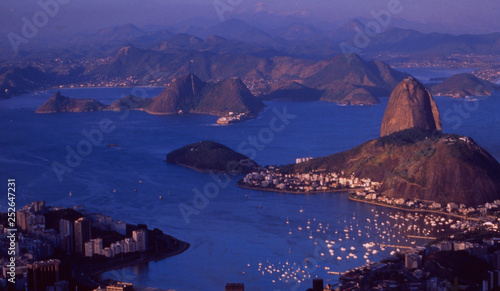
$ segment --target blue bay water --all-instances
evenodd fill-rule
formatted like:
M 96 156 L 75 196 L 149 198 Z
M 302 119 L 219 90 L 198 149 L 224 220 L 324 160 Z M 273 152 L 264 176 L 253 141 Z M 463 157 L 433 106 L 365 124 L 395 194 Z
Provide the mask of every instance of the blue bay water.
M 409 245 L 411 241 L 390 216 L 397 212 L 379 207 L 348 201 L 346 193 L 329 193 L 310 195 L 270 193 L 241 189 L 235 186 L 236 176 L 226 187 L 220 187 L 217 197 L 209 199 L 207 206 L 189 217 L 188 224 L 178 208 L 182 204 L 194 207 L 193 200 L 197 189 L 203 192 L 204 187 L 224 182 L 205 174 L 163 162 L 167 153 L 184 145 L 202 140 L 214 140 L 235 149 L 250 151 L 247 141 L 269 127 L 276 110 L 296 115 L 281 132 L 276 132 L 256 153 L 255 160 L 261 164 L 289 164 L 299 157 L 318 157 L 349 149 L 377 136 L 388 98 L 382 98 L 382 105 L 352 107 L 320 102 L 299 103 L 287 102 L 267 102 L 268 108 L 256 119 L 229 126 L 216 126 L 216 117 L 204 115 L 156 116 L 136 111 L 128 113 L 112 112 L 37 114 L 33 111 L 55 91 L 28 94 L 0 102 L 0 174 L 4 179 L 15 177 L 18 185 L 17 207 L 35 200 L 46 200 L 48 205 L 63 206 L 84 205 L 92 211 L 98 211 L 131 223 L 146 223 L 191 244 L 190 249 L 181 255 L 140 266 L 109 272 L 105 276 L 132 282 L 138 286 L 190 290 L 205 287 L 211 290 L 221 290 L 227 282 L 244 282 L 248 290 L 289 290 L 299 283 L 297 291 L 311 288 L 312 278 L 317 276 L 334 283 L 335 276 L 327 274 L 327 267 L 331 271 L 343 271 L 364 264 L 366 251 L 362 244 L 369 242 Z M 442 97 L 435 98 L 443 120 L 444 131 L 471 136 L 498 160 L 500 156 L 500 96 L 497 92 L 494 96 L 483 97 L 476 103 Z M 103 141 L 92 148 L 91 153 L 59 181 L 51 166 L 54 161 L 64 164 L 68 147 L 75 149 L 80 142 L 88 138 L 81 132 L 95 130 L 103 119 L 112 120 L 113 132 L 103 134 Z M 129 88 L 63 89 L 62 94 L 77 98 L 95 98 L 107 104 L 118 98 L 131 93 Z M 389 255 L 391 249 L 379 250 L 377 254 L 369 253 L 370 261 L 376 261 Z M 326 239 L 335 241 L 332 256 L 322 245 Z M 156 96 L 162 88 L 148 88 L 149 97 Z M 6 211 L 5 201 L 1 201 L 1 211 Z M 111 143 L 119 144 L 118 148 L 106 147 Z M 291 272 L 298 273 L 287 279 Z

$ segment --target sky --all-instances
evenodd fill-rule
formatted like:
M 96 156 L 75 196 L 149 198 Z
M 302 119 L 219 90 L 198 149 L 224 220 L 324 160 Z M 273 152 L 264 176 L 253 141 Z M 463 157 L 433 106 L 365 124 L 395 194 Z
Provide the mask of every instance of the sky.
M 421 23 L 438 30 L 456 33 L 485 33 L 500 31 L 500 22 L 497 17 L 500 13 L 500 0 L 333 0 L 274 0 L 270 1 L 250 0 L 95 0 L 1 0 L 0 13 L 0 33 L 5 35 L 11 32 L 20 33 L 26 20 L 33 22 L 35 17 L 40 15 L 39 22 L 46 33 L 72 34 L 78 32 L 93 32 L 101 28 L 131 23 L 141 27 L 148 26 L 167 26 L 180 23 L 187 24 L 195 20 L 206 20 L 206 24 L 229 18 L 249 17 L 256 13 L 274 15 L 291 15 L 337 23 L 341 23 L 357 17 L 373 18 L 374 14 L 388 9 L 389 5 L 400 5 L 402 10 L 393 17 L 407 20 L 413 23 Z M 43 9 L 39 3 L 57 5 L 56 11 L 46 19 L 41 16 Z

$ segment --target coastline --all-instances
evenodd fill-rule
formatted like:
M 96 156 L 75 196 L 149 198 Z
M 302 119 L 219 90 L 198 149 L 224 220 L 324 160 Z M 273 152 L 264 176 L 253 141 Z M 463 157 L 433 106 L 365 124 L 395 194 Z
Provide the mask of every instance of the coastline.
M 448 213 L 435 210 L 421 209 L 412 209 L 388 204 L 374 201 L 368 201 L 368 200 L 351 197 L 349 196 L 349 200 L 357 202 L 365 203 L 395 209 L 408 212 L 409 212 L 432 213 L 442 215 L 449 216 L 462 219 L 477 221 L 480 221 L 480 219 L 471 217 L 467 217 L 462 215 L 452 213 Z
M 344 192 L 351 193 L 357 189 L 358 188 L 342 189 L 334 189 L 315 191 L 292 191 L 284 190 L 269 188 L 263 188 L 248 186 L 238 181 L 237 186 L 244 189 L 257 190 L 255 191 L 273 192 L 291 194 L 312 194 L 325 193 Z
M 162 88 L 167 88 L 164 86 L 145 86 L 141 85 L 137 86 L 130 85 L 127 85 L 123 86 L 93 86 L 73 87 L 55 87 L 43 90 L 45 91 L 62 89 L 66 90 L 77 89 L 91 89 L 95 88 L 97 89 L 116 88 Z M 34 92 L 36 91 L 31 91 Z
M 88 261 L 84 262 L 80 271 L 82 274 L 79 281 L 76 277 L 78 283 L 88 286 L 96 287 L 100 285 L 105 285 L 106 278 L 101 277 L 102 274 L 110 271 L 138 265 L 141 264 L 161 260 L 178 255 L 189 249 L 190 245 L 189 243 L 175 239 L 179 245 L 177 248 L 168 251 L 160 250 L 157 254 L 152 250 L 140 253 L 133 254 L 127 258 L 115 258 L 102 262 L 97 263 Z M 169 238 L 166 234 L 162 239 L 167 239 Z
M 199 168 L 185 164 L 181 163 L 173 162 L 169 162 L 165 159 L 164 161 L 165 163 L 179 166 L 183 167 L 202 173 L 207 173 L 226 174 L 230 176 L 233 176 L 242 175 L 242 173 L 229 173 L 226 171 L 210 169 L 205 169 Z
M 349 200 L 357 202 L 370 204 L 398 210 L 407 212 L 411 212 L 428 213 L 442 215 L 462 219 L 473 221 L 481 221 L 481 219 L 473 217 L 469 217 L 462 215 L 454 213 L 442 212 L 442 211 L 426 209 L 408 208 L 388 204 L 375 201 L 370 201 L 363 199 L 355 198 L 350 195 L 348 197 Z M 237 184 L 238 187 L 246 189 L 267 192 L 273 192 L 289 194 L 312 194 L 325 193 L 342 192 L 346 192 L 349 194 L 354 192 L 357 188 L 349 189 L 340 189 L 317 191 L 310 191 L 306 192 L 296 191 L 291 191 L 268 188 L 259 188 L 245 185 L 245 184 L 238 181 Z

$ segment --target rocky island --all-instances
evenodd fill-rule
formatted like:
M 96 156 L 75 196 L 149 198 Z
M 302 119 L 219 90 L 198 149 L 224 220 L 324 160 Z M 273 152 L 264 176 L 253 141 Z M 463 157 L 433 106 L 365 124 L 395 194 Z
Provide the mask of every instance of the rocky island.
M 151 114 L 169 114 L 186 113 L 207 114 L 221 116 L 229 115 L 229 113 L 237 114 L 244 113 L 248 116 L 254 117 L 266 106 L 256 98 L 255 98 L 242 81 L 238 78 L 230 78 L 220 82 L 205 82 L 201 80 L 194 74 L 189 74 L 176 79 L 159 95 L 155 97 L 149 106 L 145 108 L 145 111 Z
M 199 171 L 208 172 L 214 172 L 243 173 L 254 171 L 260 168 L 258 164 L 246 156 L 236 152 L 233 150 L 219 143 L 211 141 L 204 141 L 188 145 L 173 151 L 167 155 L 166 162 L 191 168 Z
M 496 91 L 500 90 L 500 86 L 496 84 L 479 78 L 471 74 L 465 73 L 452 76 L 444 80 L 440 83 L 435 85 L 429 86 L 432 93 L 438 96 L 449 96 L 455 98 L 461 98 L 469 96 L 479 96 L 492 95 Z
M 104 110 L 107 106 L 93 99 L 76 99 L 64 96 L 58 91 L 54 94 L 42 105 L 34 112 L 39 113 L 50 113 L 73 112 L 86 112 L 99 111 Z
M 256 117 L 265 105 L 253 95 L 239 78 L 231 78 L 218 82 L 204 82 L 192 73 L 173 80 L 167 88 L 154 98 L 143 98 L 131 95 L 126 96 L 107 106 L 93 99 L 76 99 L 64 96 L 58 91 L 36 110 L 36 113 L 84 112 L 107 110 L 113 111 L 134 110 L 140 110 L 152 114 L 159 115 L 192 113 L 197 114 L 206 114 L 218 116 L 238 116 L 237 122 Z
M 105 109 L 114 111 L 133 110 L 142 110 L 151 104 L 151 103 L 153 99 L 151 98 L 145 98 L 139 97 L 132 95 L 128 95 L 126 96 L 121 98 L 115 101 L 109 106 Z

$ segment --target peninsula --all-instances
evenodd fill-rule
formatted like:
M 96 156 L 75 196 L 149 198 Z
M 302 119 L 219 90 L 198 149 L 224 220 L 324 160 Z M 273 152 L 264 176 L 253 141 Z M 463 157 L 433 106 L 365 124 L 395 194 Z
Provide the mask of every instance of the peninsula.
M 342 177 L 356 179 L 360 187 L 367 187 L 362 181 L 367 181 L 379 183 L 378 189 L 370 188 L 380 196 L 390 199 L 402 199 L 403 203 L 417 199 L 446 205 L 448 203 L 462 204 L 468 207 L 474 207 L 500 199 L 500 164 L 471 138 L 454 134 L 441 133 L 441 122 L 438 109 L 429 91 L 419 82 L 413 78 L 405 78 L 392 92 L 381 126 L 381 137 L 364 143 L 347 151 L 331 155 L 281 167 L 278 175 L 272 172 L 267 180 L 266 188 L 275 181 L 282 183 L 278 178 L 284 177 L 283 185 L 277 185 L 285 191 L 294 184 L 294 177 L 301 177 L 309 173 L 315 173 L 318 177 L 338 173 L 345 173 L 325 185 L 316 182 L 317 186 L 326 187 Z M 262 183 L 258 183 L 258 173 L 250 173 L 239 184 L 258 190 L 262 189 Z

